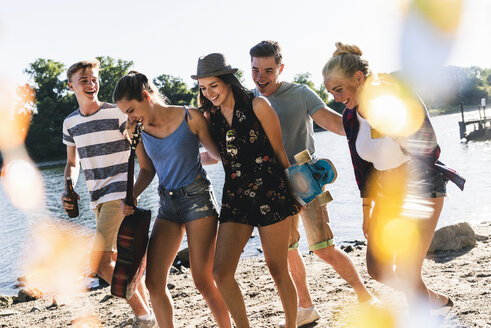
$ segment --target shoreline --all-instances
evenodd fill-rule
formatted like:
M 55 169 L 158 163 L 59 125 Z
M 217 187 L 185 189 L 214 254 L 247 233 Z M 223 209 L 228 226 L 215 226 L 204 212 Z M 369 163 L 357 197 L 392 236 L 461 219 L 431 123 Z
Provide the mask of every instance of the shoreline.
M 453 310 L 443 321 L 441 327 L 486 327 L 491 316 L 490 292 L 485 286 L 491 285 L 491 253 L 489 249 L 491 242 L 491 221 L 472 226 L 475 233 L 480 236 L 475 247 L 463 250 L 441 252 L 427 257 L 423 267 L 423 275 L 429 287 L 449 295 L 455 303 Z M 48 309 L 52 302 L 51 298 L 47 297 L 34 301 L 15 304 L 9 307 L 0 307 L 0 327 L 58 327 L 70 325 L 71 321 L 84 313 L 93 311 L 102 323 L 102 327 L 121 327 L 121 323 L 133 316 L 124 300 L 111 296 L 109 286 L 86 293 L 72 302 Z M 322 318 L 316 324 L 307 327 L 349 327 L 344 321 L 350 321 L 350 311 L 357 306 L 356 295 L 349 285 L 328 265 L 314 255 L 304 254 L 312 298 Z M 272 279 L 269 274 L 263 257 L 240 259 L 236 277 L 244 296 L 251 327 L 274 327 L 283 317 L 281 304 Z M 169 288 L 174 300 L 176 326 L 185 327 L 215 327 L 216 325 L 203 299 L 194 286 L 188 269 L 180 274 L 171 274 L 169 280 Z M 359 271 L 369 291 L 377 296 L 383 304 L 394 308 L 397 313 L 407 313 L 407 304 L 402 294 L 375 281 L 367 275 L 365 263 L 365 246 L 355 247 L 349 254 Z

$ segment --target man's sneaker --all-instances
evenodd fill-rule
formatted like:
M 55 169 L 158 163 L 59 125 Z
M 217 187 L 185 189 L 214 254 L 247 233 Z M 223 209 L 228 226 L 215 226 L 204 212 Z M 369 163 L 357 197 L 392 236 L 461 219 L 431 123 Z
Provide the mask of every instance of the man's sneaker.
M 320 315 L 316 308 L 315 309 L 315 305 L 311 306 L 313 307 L 308 308 L 304 308 L 298 307 L 297 314 L 297 327 L 300 327 L 314 322 L 320 319 Z M 281 328 L 285 328 L 285 322 L 283 319 L 283 321 L 279 323 L 278 327 Z
M 157 327 L 157 323 L 155 317 L 153 316 L 149 319 L 143 320 L 136 317 L 133 320 L 132 328 L 153 328 Z

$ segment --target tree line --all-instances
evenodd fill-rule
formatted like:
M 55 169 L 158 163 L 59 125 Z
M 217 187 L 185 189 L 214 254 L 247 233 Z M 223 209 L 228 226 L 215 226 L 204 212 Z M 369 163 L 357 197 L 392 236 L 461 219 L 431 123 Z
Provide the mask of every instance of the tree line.
M 66 150 L 61 138 L 62 124 L 65 117 L 78 108 L 75 97 L 67 88 L 66 67 L 63 63 L 50 59 L 37 59 L 24 71 L 29 77 L 30 83 L 20 88 L 24 91 L 32 89 L 36 96 L 32 102 L 25 104 L 24 109 L 32 111 L 31 123 L 26 138 L 26 148 L 35 162 L 65 159 Z M 444 99 L 424 99 L 427 105 L 445 108 L 457 107 L 461 101 L 469 105 L 477 105 L 481 98 L 488 98 L 491 91 L 491 69 L 484 69 L 476 67 L 465 68 L 459 67 L 446 67 L 444 76 L 457 86 L 451 96 Z M 168 98 L 169 103 L 179 105 L 189 104 L 193 106 L 197 105 L 198 86 L 196 82 L 190 89 L 184 82 L 182 78 L 165 74 L 161 74 L 152 80 L 160 92 Z M 101 62 L 99 100 L 106 102 L 112 102 L 112 93 L 118 79 L 130 71 L 134 63 L 130 60 L 116 59 L 106 56 L 96 57 Z M 301 73 L 296 75 L 293 82 L 307 85 L 312 89 L 332 108 L 341 113 L 344 108 L 344 104 L 336 103 L 330 99 L 324 86 L 316 87 L 312 81 L 310 73 Z M 243 83 L 243 72 L 239 70 L 236 75 Z

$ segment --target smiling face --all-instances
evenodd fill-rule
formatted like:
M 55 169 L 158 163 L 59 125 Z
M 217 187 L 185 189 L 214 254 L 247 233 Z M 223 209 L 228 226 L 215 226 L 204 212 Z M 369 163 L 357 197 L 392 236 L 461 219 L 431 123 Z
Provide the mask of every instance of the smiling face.
M 79 102 L 97 101 L 97 97 L 99 89 L 99 73 L 98 69 L 91 68 L 87 68 L 84 72 L 82 68 L 72 75 L 70 81 L 68 82 L 68 86 L 70 90 L 74 92 L 76 97 Z
M 271 95 L 281 86 L 281 82 L 279 77 L 284 67 L 284 64 L 277 64 L 273 55 L 269 57 L 252 57 L 251 65 L 252 73 L 252 77 L 256 86 L 260 92 L 263 96 L 267 97 Z
M 116 104 L 123 113 L 128 115 L 128 119 L 132 124 L 136 121 L 141 122 L 145 127 L 145 123 L 150 124 L 152 117 L 150 96 L 147 91 L 143 91 L 143 100 L 141 101 L 135 100 L 137 99 L 128 100 L 124 98 L 116 102 Z
M 363 74 L 361 71 L 357 71 L 353 77 L 346 77 L 339 72 L 335 72 L 331 73 L 325 77 L 324 82 L 327 91 L 333 95 L 335 101 L 343 103 L 348 108 L 352 109 L 358 105 L 358 92 L 363 83 L 365 79 Z
M 224 81 L 217 77 L 208 77 L 206 78 L 198 79 L 199 88 L 204 97 L 211 101 L 214 106 L 218 107 L 225 104 L 229 104 L 232 99 L 233 101 L 233 95 L 232 91 L 231 86 L 225 83 Z

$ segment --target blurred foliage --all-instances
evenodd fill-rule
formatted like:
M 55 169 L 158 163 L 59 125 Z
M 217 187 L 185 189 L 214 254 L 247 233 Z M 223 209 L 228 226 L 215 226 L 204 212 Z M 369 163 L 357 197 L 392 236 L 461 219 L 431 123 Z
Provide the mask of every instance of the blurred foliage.
M 449 66 L 444 68 L 440 73 L 441 84 L 429 88 L 426 86 L 415 91 L 421 96 L 425 103 L 430 109 L 437 108 L 441 114 L 458 110 L 460 102 L 463 102 L 466 107 L 477 107 L 481 102 L 481 98 L 485 98 L 487 103 L 491 94 L 491 69 L 484 69 L 476 66 L 468 67 L 463 67 Z M 403 73 L 399 71 L 397 72 L 392 72 L 391 75 L 402 77 Z
M 112 103 L 112 94 L 118 80 L 129 72 L 134 63 L 133 61 L 127 61 L 120 59 L 116 60 L 110 57 L 105 56 L 96 57 L 100 62 L 99 82 L 100 82 L 98 97 L 100 101 Z
M 195 95 L 192 90 L 188 89 L 187 85 L 183 82 L 182 78 L 174 77 L 170 75 L 162 74 L 154 79 L 153 82 L 161 94 L 161 95 L 166 97 L 168 99 L 168 103 L 175 105 L 194 105 Z
M 34 112 L 31 120 L 31 124 L 26 139 L 26 146 L 29 153 L 35 161 L 58 159 L 62 157 L 64 153 L 65 147 L 61 142 L 61 138 L 62 124 L 65 117 L 77 108 L 76 100 L 73 96 L 68 94 L 67 79 L 60 79 L 60 75 L 65 71 L 65 64 L 49 59 L 38 59 L 34 62 L 25 70 L 33 83 L 31 86 L 36 92 L 36 99 L 34 103 Z
M 312 74 L 308 73 L 300 73 L 295 76 L 293 82 L 295 83 L 307 85 L 311 89 L 316 92 L 319 97 L 332 109 L 341 114 L 345 107 L 342 103 L 337 102 L 336 103 L 332 97 L 330 97 L 324 85 L 322 85 L 317 89 L 314 84 L 310 79 Z
M 244 76 L 244 72 L 240 69 L 239 68 L 235 74 L 234 72 L 235 77 L 238 79 L 241 84 L 245 84 Z

